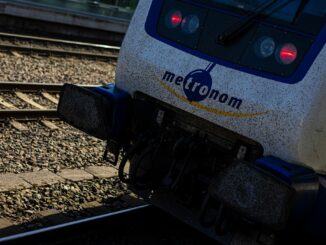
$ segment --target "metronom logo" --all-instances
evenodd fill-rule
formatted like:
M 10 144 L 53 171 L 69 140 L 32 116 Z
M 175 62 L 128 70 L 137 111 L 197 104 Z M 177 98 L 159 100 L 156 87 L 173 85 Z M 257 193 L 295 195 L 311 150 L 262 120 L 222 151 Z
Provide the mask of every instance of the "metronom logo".
M 198 69 L 191 72 L 184 77 L 169 71 L 165 71 L 164 75 L 160 81 L 161 85 L 166 88 L 169 92 L 179 99 L 196 107 L 203 110 L 220 115 L 224 116 L 245 117 L 256 116 L 261 115 L 267 112 L 251 113 L 242 113 L 238 111 L 240 111 L 243 100 L 241 99 L 222 92 L 217 89 L 212 88 L 213 83 L 210 73 L 216 64 L 211 63 L 204 69 Z M 209 99 L 228 106 L 236 110 L 236 112 L 232 111 L 225 111 L 214 108 L 208 107 L 198 102 L 205 100 L 205 99 Z M 169 86 L 170 85 L 182 86 L 185 96 L 178 94 L 174 89 Z
M 163 76 L 163 81 L 183 87 L 183 90 L 187 98 L 191 102 L 197 102 L 202 101 L 206 99 L 211 99 L 223 104 L 226 104 L 231 107 L 239 110 L 242 104 L 242 99 L 231 96 L 226 93 L 222 93 L 216 89 L 212 89 L 212 79 L 210 73 L 210 71 L 214 68 L 215 64 L 209 64 L 205 70 L 201 69 L 198 69 L 191 72 L 185 77 L 175 75 L 174 73 L 168 71 L 167 70 Z

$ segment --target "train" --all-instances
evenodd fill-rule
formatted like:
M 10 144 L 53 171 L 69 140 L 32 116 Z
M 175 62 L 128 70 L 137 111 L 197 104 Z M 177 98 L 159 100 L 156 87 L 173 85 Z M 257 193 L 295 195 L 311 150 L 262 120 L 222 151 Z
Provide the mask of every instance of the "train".
M 152 0 L 139 2 L 122 45 L 117 66 L 115 81 L 91 90 L 67 83 L 62 90 L 57 112 L 61 118 L 80 130 L 107 142 L 104 157 L 111 164 L 118 166 L 120 179 L 132 190 L 151 204 L 165 211 L 223 244 L 279 244 L 297 241 L 312 244 L 325 244 L 326 240 L 326 98 L 326 70 L 324 66 L 326 61 L 326 0 Z

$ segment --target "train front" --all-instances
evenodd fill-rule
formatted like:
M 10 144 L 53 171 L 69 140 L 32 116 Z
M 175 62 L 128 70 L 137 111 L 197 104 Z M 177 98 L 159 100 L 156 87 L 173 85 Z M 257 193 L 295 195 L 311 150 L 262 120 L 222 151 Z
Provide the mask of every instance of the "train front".
M 226 244 L 247 241 L 251 244 L 273 244 L 295 239 L 306 239 L 313 243 L 325 243 L 326 215 L 326 132 L 325 128 L 326 111 L 325 88 L 326 36 L 326 1 L 322 0 L 204 0 L 154 0 L 140 2 L 121 48 L 115 84 L 88 90 L 67 84 L 62 93 L 58 110 L 62 118 L 79 129 L 108 142 L 105 155 L 113 155 L 112 164 L 118 164 L 120 178 L 145 199 L 221 242 Z M 129 173 L 125 175 L 128 164 Z

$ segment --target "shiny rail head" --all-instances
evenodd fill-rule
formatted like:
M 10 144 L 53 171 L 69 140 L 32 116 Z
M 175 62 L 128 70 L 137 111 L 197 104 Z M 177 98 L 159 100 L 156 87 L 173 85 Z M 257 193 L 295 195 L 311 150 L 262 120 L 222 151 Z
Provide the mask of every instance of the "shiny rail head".
M 0 92 L 10 92 L 14 91 L 29 92 L 37 92 L 44 91 L 49 92 L 58 93 L 61 91 L 64 84 L 54 83 L 36 83 L 22 82 L 18 82 L 0 81 L 1 86 L 0 87 Z M 80 87 L 92 89 L 93 88 L 98 87 L 98 85 L 95 85 L 75 84 Z
M 89 218 L 86 218 L 61 224 L 39 229 L 33 231 L 23 232 L 18 234 L 0 238 L 0 244 L 22 244 L 26 240 L 33 240 L 33 239 L 37 240 L 41 237 L 62 232 L 62 231 L 80 227 L 81 226 L 93 225 L 96 221 L 104 221 L 111 222 L 111 218 L 115 220 L 120 217 L 124 217 L 128 215 L 133 215 L 139 212 L 144 212 L 153 210 L 151 204 L 142 204 L 142 205 L 113 212 L 94 216 Z

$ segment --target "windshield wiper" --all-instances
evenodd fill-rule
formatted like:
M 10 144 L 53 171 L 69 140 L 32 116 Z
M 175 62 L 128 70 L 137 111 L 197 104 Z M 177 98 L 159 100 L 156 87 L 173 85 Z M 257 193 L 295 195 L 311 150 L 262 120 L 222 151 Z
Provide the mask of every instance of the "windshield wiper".
M 252 13 L 245 17 L 245 19 L 240 21 L 233 25 L 218 36 L 217 41 L 220 44 L 225 45 L 239 36 L 246 30 L 250 27 L 251 27 L 253 23 L 255 23 L 256 19 L 261 15 L 267 10 L 273 7 L 275 4 L 280 2 L 280 0 L 271 0 L 264 3 L 260 6 Z M 268 17 L 269 16 L 279 9 L 284 7 L 290 3 L 295 0 L 289 0 L 278 6 L 269 13 L 264 15 L 264 17 Z
M 297 20 L 305 8 L 306 6 L 310 1 L 311 0 L 301 0 L 300 4 L 297 10 L 293 19 L 292 24 L 296 23 L 297 21 Z

